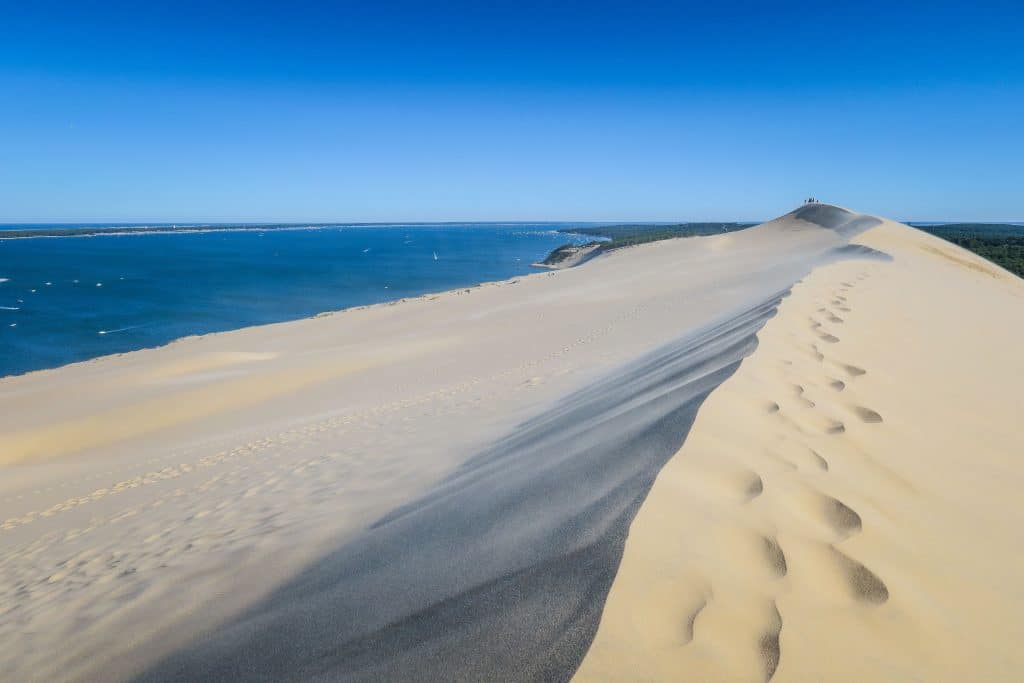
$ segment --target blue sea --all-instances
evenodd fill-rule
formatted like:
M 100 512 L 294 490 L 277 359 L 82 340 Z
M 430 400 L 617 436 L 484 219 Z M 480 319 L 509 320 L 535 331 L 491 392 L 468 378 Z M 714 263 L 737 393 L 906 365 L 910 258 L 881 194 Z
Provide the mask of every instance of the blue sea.
M 144 233 L 97 225 L 37 226 L 0 226 L 0 377 L 53 367 L 108 354 L 161 345 L 180 337 L 302 318 L 321 312 L 381 302 L 518 276 L 536 270 L 529 266 L 560 244 L 588 242 L 592 237 L 557 232 L 562 224 L 412 224 L 406 225 L 254 226 L 195 226 L 196 232 L 181 231 L 183 226 L 149 226 Z M 26 228 L 40 231 L 33 238 L 4 238 Z

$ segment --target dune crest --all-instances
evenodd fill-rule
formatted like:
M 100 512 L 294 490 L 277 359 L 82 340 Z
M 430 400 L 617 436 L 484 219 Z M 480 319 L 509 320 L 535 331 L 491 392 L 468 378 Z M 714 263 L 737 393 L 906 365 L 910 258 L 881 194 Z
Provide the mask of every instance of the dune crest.
M 1018 501 L 1024 470 L 1017 455 L 1024 443 L 1015 429 L 1024 407 L 1015 379 L 1024 376 L 1019 339 L 1024 330 L 1024 283 L 970 253 L 908 227 L 884 220 L 854 239 L 855 244 L 891 255 L 892 261 L 844 261 L 821 267 L 800 282 L 759 334 L 759 348 L 704 404 L 684 445 L 662 470 L 634 523 L 594 641 L 575 679 L 581 681 L 657 680 L 788 681 L 1016 680 L 1024 662 L 1017 643 L 1024 632 L 1024 600 L 1021 596 L 1023 508 Z M 755 495 L 748 494 L 750 480 L 759 481 Z

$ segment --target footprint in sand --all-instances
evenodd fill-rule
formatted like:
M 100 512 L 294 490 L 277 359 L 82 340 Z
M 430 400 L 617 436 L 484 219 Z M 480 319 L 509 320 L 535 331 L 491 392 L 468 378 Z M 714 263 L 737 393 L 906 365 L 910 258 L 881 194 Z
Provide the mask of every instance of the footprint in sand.
M 696 619 L 708 604 L 706 597 L 688 614 L 684 622 L 683 629 L 683 645 L 688 644 L 693 641 L 694 637 Z
M 846 431 L 845 425 L 841 421 L 832 420 L 830 424 L 826 427 L 825 432 L 826 434 L 835 435 L 843 433 Z
M 814 433 L 834 435 L 845 432 L 845 425 L 840 421 L 816 411 L 803 411 L 793 415 L 786 413 L 780 413 L 781 417 L 790 424 L 802 434 Z
M 889 591 L 884 581 L 866 566 L 837 549 L 833 544 L 813 542 L 798 544 L 789 548 L 789 560 L 795 576 L 797 566 L 801 576 L 806 578 L 807 582 L 804 586 L 812 588 L 823 597 L 831 596 L 838 601 L 852 601 L 869 606 L 876 606 L 885 603 L 890 597 Z
M 753 472 L 750 472 L 750 478 L 747 483 L 745 490 L 746 498 L 745 502 L 749 502 L 762 494 L 764 490 L 764 486 L 762 478 L 757 474 Z
M 779 664 L 781 652 L 780 647 L 780 637 L 783 621 L 774 599 L 769 606 L 773 614 L 768 626 L 760 639 L 759 647 L 764 666 L 765 682 L 770 681 L 776 671 Z
M 785 576 L 788 571 L 785 555 L 779 543 L 776 538 L 765 536 L 763 540 L 766 559 L 770 567 L 775 573 L 779 577 Z
M 807 448 L 812 457 L 816 459 L 816 463 L 819 468 L 827 472 L 830 468 L 829 462 L 822 456 L 818 452 L 813 449 Z
M 803 386 L 795 383 L 792 387 L 796 398 L 804 408 L 813 408 L 816 406 L 815 402 L 805 397 L 805 390 Z
M 751 666 L 743 680 L 757 680 L 769 681 L 777 670 L 780 659 L 780 636 L 783 626 L 783 620 L 774 599 L 742 603 L 736 596 L 725 596 L 721 599 L 708 594 L 706 598 L 701 599 L 687 615 L 683 624 L 683 645 L 693 642 L 712 644 L 728 642 L 737 649 L 737 654 L 742 660 L 741 667 Z M 742 615 L 742 619 L 737 621 L 737 611 Z
M 866 370 L 857 366 L 848 364 L 839 364 L 851 377 L 856 377 L 861 376 L 866 374 Z
M 823 495 L 822 507 L 824 518 L 837 534 L 848 536 L 862 531 L 862 520 L 857 512 L 837 499 Z
M 879 423 L 883 422 L 882 416 L 877 412 L 868 408 L 860 406 L 851 406 L 850 408 L 864 423 Z
M 837 499 L 824 493 L 809 485 L 794 481 L 787 484 L 780 493 L 785 506 L 792 512 L 794 517 L 807 521 L 815 527 L 829 535 L 834 540 L 841 540 L 858 533 L 862 530 L 862 521 L 860 515 L 853 509 Z
M 717 453 L 713 455 L 709 453 L 706 457 L 696 457 L 687 461 L 687 468 L 689 475 L 686 479 L 688 485 L 692 485 L 691 491 L 694 495 L 709 496 L 716 500 L 726 499 L 736 504 L 745 504 L 762 494 L 765 486 L 760 475 L 747 467 Z
M 812 470 L 829 471 L 829 462 L 813 449 L 797 441 L 788 439 L 764 451 L 767 455 L 773 459 L 781 460 L 799 470 Z
M 835 555 L 835 561 L 839 568 L 844 574 L 853 598 L 858 601 L 876 605 L 885 603 L 890 596 L 887 586 L 877 575 L 862 564 L 846 555 L 833 547 L 832 549 Z

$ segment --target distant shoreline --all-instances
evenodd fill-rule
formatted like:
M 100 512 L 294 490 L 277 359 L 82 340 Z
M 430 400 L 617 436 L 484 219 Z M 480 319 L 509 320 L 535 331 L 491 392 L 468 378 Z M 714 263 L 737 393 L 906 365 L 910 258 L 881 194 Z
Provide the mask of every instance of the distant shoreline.
M 487 226 L 525 226 L 550 225 L 552 230 L 571 234 L 576 230 L 560 227 L 568 224 L 561 222 L 514 222 L 504 221 L 486 222 L 441 221 L 437 222 L 410 222 L 302 223 L 155 224 L 151 225 L 127 224 L 97 224 L 37 226 L 6 229 L 0 225 L 0 240 L 33 238 L 115 236 L 149 234 L 180 234 L 214 232 L 254 232 L 358 228 L 410 228 L 414 227 L 478 225 Z

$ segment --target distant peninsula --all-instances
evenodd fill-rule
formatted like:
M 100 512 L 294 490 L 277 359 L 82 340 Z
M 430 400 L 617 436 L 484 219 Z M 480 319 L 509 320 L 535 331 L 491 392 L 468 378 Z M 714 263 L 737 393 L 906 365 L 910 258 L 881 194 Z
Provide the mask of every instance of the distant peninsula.
M 754 226 L 756 223 L 722 222 L 697 222 L 691 223 L 657 224 L 617 224 L 604 226 L 580 228 L 562 228 L 559 232 L 568 234 L 592 236 L 599 239 L 580 245 L 571 243 L 563 244 L 551 251 L 545 259 L 532 265 L 552 269 L 562 269 L 578 265 L 603 253 L 617 249 L 655 241 L 675 238 L 713 235 L 740 230 Z

